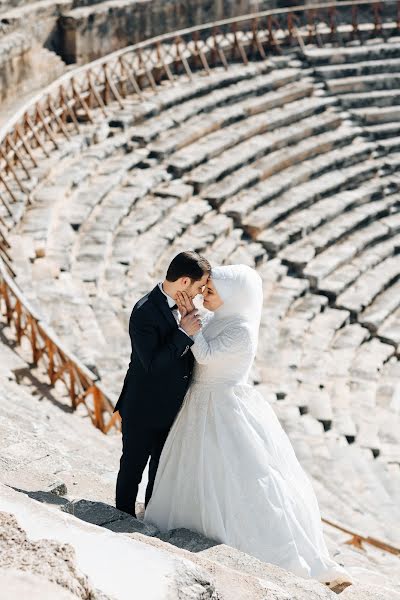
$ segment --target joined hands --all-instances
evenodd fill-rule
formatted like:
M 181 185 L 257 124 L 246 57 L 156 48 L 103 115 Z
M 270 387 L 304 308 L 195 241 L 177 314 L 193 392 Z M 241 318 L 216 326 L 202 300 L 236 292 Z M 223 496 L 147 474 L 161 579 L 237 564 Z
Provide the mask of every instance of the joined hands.
M 184 330 L 187 335 L 192 336 L 200 331 L 202 325 L 201 320 L 191 298 L 190 298 L 186 292 L 177 292 L 176 301 L 177 306 L 179 311 L 181 315 L 180 327 Z

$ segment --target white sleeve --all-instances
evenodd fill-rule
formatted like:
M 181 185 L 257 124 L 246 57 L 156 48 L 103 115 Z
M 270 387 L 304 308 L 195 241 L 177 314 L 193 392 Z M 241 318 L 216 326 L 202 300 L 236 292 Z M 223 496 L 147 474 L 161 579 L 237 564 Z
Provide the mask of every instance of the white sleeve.
M 193 336 L 194 342 L 191 348 L 193 354 L 197 362 L 201 364 L 205 364 L 221 356 L 236 353 L 246 348 L 250 342 L 249 334 L 246 328 L 235 325 L 229 329 L 229 327 L 214 338 L 207 341 L 204 336 L 201 330 Z

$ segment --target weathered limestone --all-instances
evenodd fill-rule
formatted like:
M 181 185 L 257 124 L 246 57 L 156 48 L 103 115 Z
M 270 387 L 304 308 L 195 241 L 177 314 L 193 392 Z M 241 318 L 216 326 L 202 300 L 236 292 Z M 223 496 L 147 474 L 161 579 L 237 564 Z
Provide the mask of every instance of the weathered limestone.
M 279 253 L 279 256 L 289 264 L 295 265 L 300 268 L 311 260 L 318 254 L 342 239 L 348 234 L 354 231 L 358 228 L 369 223 L 374 218 L 387 215 L 390 211 L 391 207 L 398 203 L 398 199 L 394 195 L 387 198 L 358 206 L 349 214 L 344 213 L 335 218 L 330 222 L 322 226 L 303 239 L 293 244 Z
M 172 0 L 165 2 L 158 0 L 147 0 L 140 2 L 133 0 L 124 0 L 117 5 L 111 1 L 95 4 L 83 2 L 77 2 L 72 10 L 64 13 L 60 21 L 62 32 L 62 54 L 68 62 L 84 63 L 126 46 L 133 44 L 148 38 L 203 23 L 222 19 L 273 7 L 276 3 L 264 0 L 256 4 L 251 0 L 239 3 L 230 1 L 221 3 L 209 4 L 196 0 L 190 0 L 184 5 Z
M 14 597 L 25 598 L 29 597 L 32 600 L 51 600 L 56 597 L 59 600 L 72 600 L 77 597 L 58 585 L 50 582 L 40 575 L 35 575 L 16 569 L 6 569 L 0 568 L 0 583 L 3 594 L 5 598 L 10 598 Z
M 98 594 L 89 582 L 86 576 L 77 569 L 73 547 L 66 544 L 61 544 L 48 540 L 41 540 L 33 542 L 29 540 L 13 515 L 5 512 L 0 512 L 0 540 L 1 556 L 0 563 L 3 575 L 10 569 L 30 573 L 34 583 L 39 583 L 32 575 L 39 575 L 42 582 L 49 582 L 53 583 L 49 590 L 53 589 L 53 593 L 58 595 L 60 591 L 60 597 L 85 599 L 89 597 L 100 600 L 105 600 L 103 594 Z M 64 590 L 71 592 L 64 595 Z M 17 593 L 14 588 L 13 594 Z
M 146 89 L 144 103 L 129 97 L 124 109 L 110 105 L 108 120 L 95 113 L 95 124 L 86 124 L 80 137 L 59 148 L 56 164 L 41 157 L 33 187 L 35 204 L 21 208 L 21 224 L 11 243 L 20 284 L 66 345 L 99 374 L 112 399 L 119 394 L 130 353 L 127 326 L 133 303 L 163 277 L 172 255 L 186 248 L 200 250 L 215 264 L 241 262 L 258 267 L 265 295 L 257 358 L 251 376 L 266 401 L 270 402 L 315 486 L 322 513 L 369 534 L 398 544 L 398 494 L 400 487 L 398 352 L 400 342 L 399 283 L 399 126 L 395 121 L 366 127 L 359 109 L 367 110 L 367 92 L 328 96 L 316 77 L 349 78 L 379 75 L 386 61 L 370 45 L 352 48 L 364 52 L 360 67 L 355 60 L 340 65 L 341 48 L 320 49 L 340 57 L 329 72 L 323 64 L 313 79 L 302 63 L 288 56 L 199 75 L 153 93 Z M 5 382 L 0 399 L 2 481 L 26 490 L 35 498 L 126 538 L 130 537 L 179 557 L 184 556 L 171 543 L 190 549 L 198 567 L 216 575 L 217 587 L 224 580 L 226 598 L 264 598 L 258 580 L 268 569 L 184 530 L 162 535 L 112 508 L 120 438 L 103 436 L 82 422 L 83 410 L 73 416 L 25 394 L 12 382 Z M 333 553 L 371 586 L 376 598 L 395 599 L 398 590 L 393 583 L 398 566 L 381 551 L 355 552 L 339 533 L 327 527 L 327 540 Z M 1 377 L 10 377 L 10 368 L 22 369 L 21 385 L 27 385 L 28 368 L 8 353 L 0 369 Z M 391 114 L 389 89 L 370 92 L 378 111 L 397 119 L 395 110 Z M 275 595 L 284 598 L 289 589 L 276 582 Z M 242 565 L 247 578 L 245 583 L 236 567 Z
M 400 65 L 400 48 L 398 40 L 394 39 L 385 44 L 380 41 L 363 46 L 349 46 L 341 49 L 333 48 L 315 49 L 307 49 L 306 54 L 308 60 L 315 68 L 314 72 L 319 79 L 324 81 L 329 93 L 339 98 L 342 105 L 361 123 L 373 128 L 368 130 L 376 137 L 386 137 L 392 127 L 392 132 L 397 132 L 400 113 L 400 99 L 399 95 L 400 85 L 399 71 Z
M 26 553 L 32 564 L 23 564 L 26 570 L 35 572 L 35 564 L 52 579 L 57 574 L 50 564 L 58 561 L 53 549 L 61 547 L 60 568 L 67 571 L 64 555 L 68 556 L 70 563 L 70 570 L 74 576 L 66 580 L 67 587 L 74 586 L 75 597 L 103 600 L 107 598 L 129 599 L 133 594 L 145 599 L 171 598 L 179 591 L 183 598 L 206 599 L 214 600 L 218 597 L 212 577 L 204 570 L 183 558 L 168 555 L 165 551 L 159 550 L 127 537 L 86 523 L 71 516 L 43 506 L 1 485 L 0 509 L 2 514 L 11 512 L 16 517 L 19 527 L 18 533 L 23 544 L 24 529 L 28 538 L 34 538 L 41 541 L 35 543 L 37 547 L 43 547 L 44 560 L 30 551 L 32 541 L 27 543 Z M 12 564 L 19 564 L 23 559 L 21 544 L 14 543 L 17 548 L 14 553 L 15 558 Z M 5 543 L 13 543 L 11 535 L 7 531 L 3 534 Z M 12 555 L 5 558 L 6 562 L 12 560 Z
M 61 75 L 65 69 L 65 64 L 53 50 L 57 34 L 57 19 L 63 7 L 68 8 L 72 5 L 72 0 L 62 0 L 56 3 L 47 1 L 31 2 L 13 8 L 12 3 L 5 6 L 1 5 L 0 10 L 2 26 L 0 33 L 0 101 L 1 105 L 0 116 L 0 123 L 14 112 L 22 97 L 28 97 Z

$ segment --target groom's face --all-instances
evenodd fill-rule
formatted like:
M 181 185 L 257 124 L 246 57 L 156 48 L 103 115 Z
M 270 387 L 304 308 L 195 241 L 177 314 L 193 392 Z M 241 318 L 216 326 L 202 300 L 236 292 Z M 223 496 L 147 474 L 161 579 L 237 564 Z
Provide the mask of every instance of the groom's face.
M 199 281 L 193 281 L 188 277 L 182 278 L 182 291 L 186 292 L 190 298 L 194 298 L 197 294 L 202 294 L 207 283 L 209 275 L 205 274 Z

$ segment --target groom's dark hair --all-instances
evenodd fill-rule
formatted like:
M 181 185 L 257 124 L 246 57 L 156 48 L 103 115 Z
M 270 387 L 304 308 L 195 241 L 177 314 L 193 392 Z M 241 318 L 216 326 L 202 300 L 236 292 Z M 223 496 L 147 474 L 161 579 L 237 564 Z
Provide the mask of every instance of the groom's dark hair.
M 193 281 L 199 281 L 206 273 L 211 274 L 211 266 L 207 259 L 203 257 L 195 251 L 184 251 L 175 256 L 168 268 L 166 276 L 167 281 L 173 282 L 182 277 L 188 277 Z

